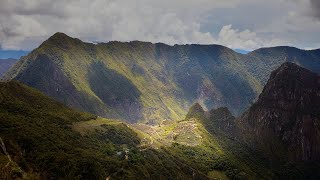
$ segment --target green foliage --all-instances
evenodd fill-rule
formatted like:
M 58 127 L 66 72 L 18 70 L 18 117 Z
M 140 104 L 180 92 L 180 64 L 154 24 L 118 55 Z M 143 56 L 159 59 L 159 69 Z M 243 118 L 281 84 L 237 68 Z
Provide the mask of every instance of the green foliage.
M 183 170 L 180 169 L 180 163 L 169 154 L 161 150 L 146 149 L 142 152 L 139 148 L 140 140 L 137 133 L 128 127 L 126 124 L 109 120 L 98 118 L 94 115 L 80 112 L 68 108 L 35 90 L 19 83 L 15 82 L 0 83 L 0 136 L 4 141 L 8 153 L 13 160 L 8 170 L 4 169 L 9 161 L 0 150 L 0 170 L 5 173 L 0 174 L 0 178 L 11 178 L 16 176 L 16 169 L 23 169 L 21 177 L 32 179 L 106 179 L 109 175 L 113 179 L 190 179 L 192 176 L 187 169 Z M 93 126 L 89 127 L 90 131 L 85 131 L 83 126 L 88 125 L 89 121 Z M 128 159 L 126 160 L 124 154 L 128 149 Z M 120 155 L 116 154 L 120 151 Z M 101 121 L 105 123 L 97 122 Z
M 15 79 L 37 89 L 67 105 L 78 109 L 106 117 L 122 119 L 132 122 L 141 122 L 158 123 L 164 119 L 179 120 L 186 115 L 187 108 L 197 101 L 201 101 L 209 108 L 223 104 L 229 107 L 233 113 L 241 113 L 258 94 L 261 88 L 255 77 L 250 74 L 238 60 L 238 54 L 227 48 L 215 45 L 207 46 L 194 45 L 176 46 L 170 46 L 162 44 L 155 44 L 137 41 L 126 43 L 117 42 L 103 43 L 97 45 L 85 43 L 61 33 L 57 33 L 46 41 L 38 48 L 25 57 L 6 74 L 5 79 Z

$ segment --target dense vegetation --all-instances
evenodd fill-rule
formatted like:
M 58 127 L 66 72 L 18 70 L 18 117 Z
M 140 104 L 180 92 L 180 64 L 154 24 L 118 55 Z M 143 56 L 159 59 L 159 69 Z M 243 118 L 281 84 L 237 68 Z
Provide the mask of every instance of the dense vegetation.
M 135 41 L 127 43 L 119 42 L 100 43 L 95 45 L 72 38 L 62 33 L 56 33 L 28 55 L 24 57 L 6 74 L 5 79 L 15 79 L 37 89 L 71 107 L 106 117 L 113 118 L 119 118 L 131 122 L 142 122 L 157 123 L 164 119 L 178 120 L 185 116 L 188 109 L 194 102 L 198 102 L 206 109 L 210 109 L 225 106 L 235 115 L 241 114 L 256 99 L 272 70 L 276 69 L 282 63 L 286 61 L 292 61 L 320 73 L 319 51 L 305 51 L 288 47 L 280 47 L 256 50 L 246 55 L 239 54 L 228 48 L 217 45 L 179 45 L 171 46 L 159 43 L 155 44 L 144 42 Z
M 189 112 L 190 119 L 160 127 L 160 131 L 171 129 L 163 133 L 175 132 L 174 142 L 170 145 L 164 137 L 162 142 L 137 129 L 118 121 L 104 119 L 91 114 L 74 111 L 33 89 L 14 81 L 0 84 L 0 103 L 0 136 L 3 143 L 0 156 L 0 173 L 3 178 L 44 179 L 54 178 L 73 179 L 104 179 L 109 176 L 116 179 L 193 179 L 205 179 L 217 177 L 222 179 L 233 178 L 240 179 L 266 176 L 253 166 L 251 161 L 242 162 L 242 157 L 234 156 L 231 150 L 224 148 L 222 141 L 211 134 L 204 128 L 200 119 L 202 115 L 196 113 L 196 109 L 202 106 L 197 105 L 194 111 Z M 158 142 L 152 142 L 156 147 L 141 142 L 147 138 Z M 189 139 L 193 134 L 202 139 Z M 199 115 L 196 120 L 192 113 Z
M 59 178 L 68 179 L 104 179 L 109 176 L 120 179 L 124 178 L 147 179 L 169 178 L 176 179 L 190 179 L 192 176 L 186 167 L 186 171 L 180 169 L 180 162 L 175 161 L 169 154 L 159 150 L 148 149 L 144 151 L 140 151 L 138 147 L 140 140 L 135 132 L 122 123 L 106 120 L 106 123 L 100 126 L 89 133 L 83 133 L 73 130 L 74 124 L 90 120 L 94 121 L 98 121 L 96 116 L 91 114 L 78 112 L 65 107 L 61 104 L 51 99 L 46 97 L 39 92 L 16 82 L 0 83 L 0 135 L 3 145 L 1 145 L 0 164 L 1 178 L 49 179 L 51 178 L 55 179 Z M 128 150 L 128 155 L 129 159 L 125 159 L 125 151 Z M 10 159 L 6 156 L 10 155 Z
M 312 72 L 296 74 L 285 73 L 274 78 L 275 72 L 271 77 L 271 81 L 264 89 L 258 101 L 240 118 L 236 119 L 232 114 L 238 115 L 248 107 L 261 91 L 271 71 L 285 61 L 293 61 L 316 72 L 320 72 L 319 50 L 305 51 L 288 47 L 267 48 L 257 50 L 245 55 L 238 54 L 227 48 L 216 45 L 178 45 L 172 46 L 134 41 L 129 43 L 113 42 L 94 45 L 57 33 L 28 55 L 20 60 L 4 77 L 8 80 L 14 79 L 27 84 L 23 85 L 16 81 L 0 83 L 0 178 L 45 179 L 139 179 L 225 179 L 293 178 L 304 179 L 319 178 L 319 163 L 310 157 L 320 157 L 318 152 L 319 130 L 319 85 L 318 76 Z M 292 161 L 288 158 L 283 158 L 297 152 L 302 159 L 307 161 Z M 79 112 L 64 105 L 97 114 Z M 295 73 L 308 71 L 293 67 Z M 128 121 L 136 124 L 128 124 L 111 118 Z M 307 141 L 309 148 L 304 148 Z M 303 131 L 303 136 L 297 136 Z M 110 118 L 105 119 L 96 115 Z M 48 98 L 45 94 L 55 99 Z
M 319 161 L 291 161 L 285 158 L 277 158 L 267 153 L 267 149 L 246 143 L 248 134 L 240 128 L 239 120 L 234 117 L 227 108 L 217 108 L 206 112 L 198 102 L 191 107 L 185 119 L 178 121 L 163 121 L 155 126 L 143 124 L 126 124 L 120 121 L 101 118 L 91 114 L 79 112 L 69 108 L 44 95 L 36 90 L 13 81 L 0 83 L 0 143 L 1 147 L 0 162 L 0 170 L 1 178 L 43 179 L 104 179 L 108 177 L 115 179 L 238 179 L 277 178 L 315 179 L 319 178 L 318 170 L 320 166 Z M 301 70 L 294 65 L 293 75 L 281 69 L 277 71 L 286 74 L 277 76 L 275 71 L 270 81 L 276 81 L 267 85 L 264 91 L 277 91 L 282 88 L 270 88 L 279 86 L 284 87 L 289 86 L 295 88 L 294 93 L 317 93 L 313 86 L 309 86 L 308 83 L 317 83 L 315 74 L 305 70 Z M 317 108 L 311 104 L 319 101 L 315 98 L 304 98 L 306 102 L 301 105 L 308 112 L 312 112 L 310 108 L 306 108 L 304 105 Z M 282 146 L 278 146 L 277 153 L 285 152 Z M 263 102 L 263 93 L 257 103 Z M 281 95 L 284 93 L 266 93 L 271 94 Z M 286 78 L 292 79 L 281 82 Z M 267 142 L 262 139 L 260 143 Z M 299 81 L 299 86 L 294 84 Z M 266 108 L 270 106 L 264 106 L 260 108 Z M 257 104 L 252 107 L 256 108 Z M 259 135 L 267 135 L 263 133 Z

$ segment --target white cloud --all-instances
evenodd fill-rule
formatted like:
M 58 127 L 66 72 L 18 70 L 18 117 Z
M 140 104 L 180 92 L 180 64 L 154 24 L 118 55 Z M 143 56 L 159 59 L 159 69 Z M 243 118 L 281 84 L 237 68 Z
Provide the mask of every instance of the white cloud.
M 125 41 L 136 40 L 176 44 L 195 43 L 208 44 L 215 43 L 225 45 L 232 48 L 253 49 L 264 46 L 285 45 L 293 45 L 307 47 L 312 47 L 319 44 L 318 37 L 320 26 L 306 13 L 311 7 L 299 8 L 304 0 L 289 1 L 285 0 L 272 0 L 268 1 L 256 0 L 183 0 L 159 0 L 72 0 L 68 1 L 60 0 L 5 0 L 0 3 L 0 42 L 2 48 L 13 49 L 32 49 L 39 45 L 43 40 L 58 31 L 63 32 L 71 36 L 80 38 L 86 41 L 103 41 L 118 40 Z M 305 41 L 300 37 L 304 37 Z
M 281 45 L 287 43 L 280 39 L 266 39 L 259 37 L 258 37 L 256 33 L 249 30 L 248 29 L 241 31 L 237 29 L 233 29 L 231 25 L 227 25 L 222 27 L 221 31 L 219 33 L 217 42 L 220 44 L 227 46 L 231 48 L 237 48 L 249 50 L 252 50 L 258 47 L 267 46 L 274 46 Z

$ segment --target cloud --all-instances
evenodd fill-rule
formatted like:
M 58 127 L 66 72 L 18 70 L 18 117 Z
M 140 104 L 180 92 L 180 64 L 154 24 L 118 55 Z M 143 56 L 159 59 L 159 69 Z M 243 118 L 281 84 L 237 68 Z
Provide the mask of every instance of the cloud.
M 320 1 L 318 0 L 310 0 L 311 5 L 313 12 L 312 10 L 312 15 L 320 20 Z
M 302 14 L 310 9 L 301 10 L 303 0 L 290 1 L 286 0 L 272 0 L 268 1 L 256 0 L 184 0 L 183 3 L 179 0 L 80 0 L 54 0 L 5 0 L 0 2 L 0 44 L 5 49 L 32 49 L 57 31 L 63 32 L 71 36 L 80 38 L 85 41 L 107 41 L 116 40 L 125 41 L 136 40 L 156 42 L 162 42 L 170 44 L 182 44 L 191 43 L 210 44 L 215 43 L 225 45 L 232 48 L 253 49 L 264 46 L 283 45 L 291 44 L 296 46 L 311 47 L 319 44 L 318 37 L 320 25 L 307 15 Z

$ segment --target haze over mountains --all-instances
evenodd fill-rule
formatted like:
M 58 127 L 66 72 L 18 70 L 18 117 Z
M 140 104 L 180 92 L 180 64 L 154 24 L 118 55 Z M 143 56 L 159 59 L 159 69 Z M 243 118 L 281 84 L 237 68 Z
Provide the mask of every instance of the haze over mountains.
M 0 77 L 12 67 L 14 63 L 18 62 L 17 61 L 16 59 L 0 59 Z
M 319 50 L 306 51 L 290 47 L 279 47 L 258 49 L 246 55 L 239 54 L 228 48 L 217 45 L 179 45 L 171 46 L 159 43 L 157 44 L 135 41 L 127 43 L 121 42 L 100 43 L 96 45 L 83 42 L 78 39 L 72 38 L 62 33 L 56 33 L 39 47 L 31 52 L 28 56 L 24 57 L 3 77 L 7 80 L 15 79 L 39 90 L 65 104 L 72 107 L 106 117 L 119 118 L 131 122 L 146 122 L 155 123 L 163 119 L 177 120 L 186 115 L 187 110 L 193 103 L 198 102 L 206 109 L 210 109 L 225 106 L 235 115 L 239 115 L 246 110 L 249 106 L 258 96 L 272 71 L 286 61 L 294 62 L 315 72 L 320 72 Z
M 4 50 L 0 49 L 0 59 L 7 59 L 11 58 L 14 59 L 18 59 L 23 56 L 28 54 L 31 51 L 15 50 Z

